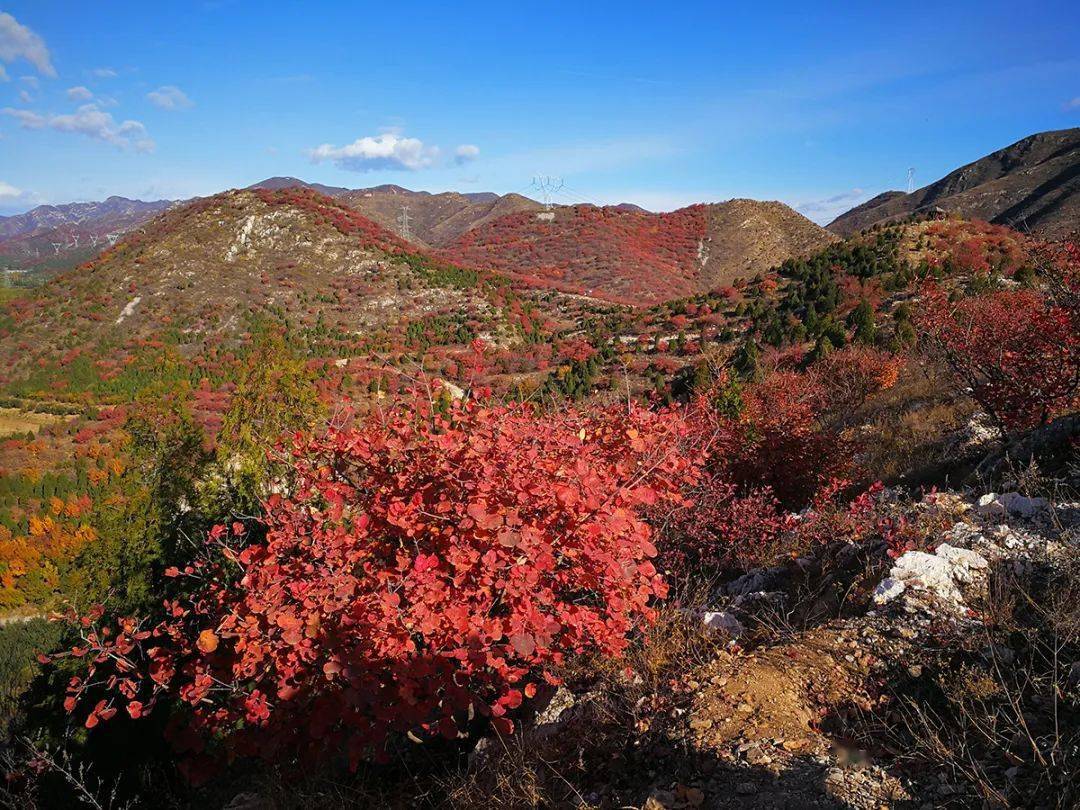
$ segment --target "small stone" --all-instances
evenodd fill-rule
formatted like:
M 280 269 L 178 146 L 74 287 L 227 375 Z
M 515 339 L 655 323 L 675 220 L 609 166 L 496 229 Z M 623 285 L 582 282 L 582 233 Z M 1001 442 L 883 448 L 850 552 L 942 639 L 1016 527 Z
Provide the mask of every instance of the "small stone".
M 1049 509 L 1049 503 L 1046 498 L 1036 497 L 1028 497 L 1015 492 L 1001 494 L 999 500 L 1001 504 L 1008 513 L 1025 518 L 1031 518 Z
M 923 670 L 921 665 L 912 665 L 907 670 L 909 675 L 913 678 L 917 678 L 921 677 Z
M 703 614 L 703 623 L 710 633 L 718 634 L 730 637 L 734 639 L 742 635 L 744 631 L 744 626 L 734 615 L 727 611 L 708 611 Z
M 707 730 L 713 726 L 713 721 L 708 718 L 693 717 L 690 721 L 690 728 L 696 731 Z
M 759 747 L 755 747 L 748 750 L 746 758 L 748 763 L 755 766 L 762 765 L 766 765 L 772 762 L 772 757 L 770 756 Z
M 739 795 L 750 795 L 756 792 L 756 789 L 753 783 L 749 782 L 742 782 L 736 785 L 736 793 Z
M 874 604 L 883 605 L 888 603 L 899 597 L 906 589 L 906 584 L 899 580 L 887 577 L 876 587 L 873 596 Z

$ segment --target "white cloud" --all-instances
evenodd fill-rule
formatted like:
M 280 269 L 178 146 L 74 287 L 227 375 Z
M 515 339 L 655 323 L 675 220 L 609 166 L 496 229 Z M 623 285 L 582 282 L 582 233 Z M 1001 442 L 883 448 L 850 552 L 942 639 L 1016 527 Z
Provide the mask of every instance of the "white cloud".
M 32 103 L 33 97 L 26 89 L 20 90 L 18 96 L 21 103 L 27 104 Z
M 93 94 L 86 86 L 75 86 L 68 89 L 66 92 L 68 98 L 73 101 L 88 101 L 93 98 Z
M 11 81 L 3 65 L 0 65 L 0 81 L 5 82 Z
M 24 59 L 34 65 L 41 74 L 52 77 L 57 75 L 52 63 L 49 51 L 41 37 L 27 27 L 20 24 L 11 14 L 0 12 L 0 60 L 9 64 L 20 58 Z
M 1080 109 L 1080 96 L 1077 96 L 1066 102 L 1062 105 L 1064 110 L 1068 111 L 1071 110 L 1076 110 Z
M 156 106 L 165 110 L 175 111 L 189 108 L 195 105 L 190 99 L 180 88 L 170 85 L 159 87 L 159 88 L 147 94 L 147 98 Z
M 4 181 L 0 180 L 0 210 L 14 210 L 23 209 L 40 203 L 40 197 L 34 193 L 20 189 Z
M 16 119 L 24 129 L 42 129 L 47 127 L 57 131 L 78 134 L 108 143 L 121 149 L 146 153 L 154 150 L 155 144 L 149 137 L 145 126 L 140 122 L 132 120 L 116 121 L 110 113 L 102 111 L 96 104 L 87 104 L 79 107 L 75 113 L 42 115 L 32 111 L 9 108 L 1 109 L 0 113 Z
M 20 76 L 20 82 L 35 90 L 39 89 L 40 85 L 40 81 L 37 76 L 30 75 Z
M 480 149 L 476 145 L 470 144 L 462 144 L 457 147 L 455 151 L 455 163 L 459 165 L 463 165 L 476 159 L 480 153 Z
M 118 75 L 117 71 L 109 67 L 100 67 L 92 70 L 90 74 L 96 78 L 103 79 L 116 78 Z
M 387 132 L 374 137 L 362 137 L 350 144 L 339 147 L 324 143 L 308 152 L 313 163 L 330 161 L 342 169 L 359 172 L 383 170 L 406 170 L 413 171 L 433 166 L 439 155 L 439 147 L 427 146 L 419 139 L 402 137 L 395 133 Z
M 16 119 L 24 129 L 40 129 L 45 127 L 47 123 L 47 119 L 43 116 L 30 110 L 21 110 L 9 107 L 0 110 L 0 113 L 4 114 Z

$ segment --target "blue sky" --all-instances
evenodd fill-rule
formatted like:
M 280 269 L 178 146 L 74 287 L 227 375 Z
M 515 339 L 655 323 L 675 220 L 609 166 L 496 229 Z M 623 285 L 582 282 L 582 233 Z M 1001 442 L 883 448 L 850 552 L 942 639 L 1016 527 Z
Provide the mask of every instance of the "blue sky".
M 0 0 L 0 213 L 24 210 L 37 203 L 95 199 L 114 194 L 144 198 L 200 196 L 279 174 L 353 188 L 391 182 L 417 189 L 527 193 L 536 173 L 563 177 L 559 201 L 635 202 L 656 210 L 737 197 L 784 200 L 821 222 L 884 189 L 905 187 L 908 166 L 916 168 L 916 186 L 931 182 L 961 164 L 1037 131 L 1080 126 L 1080 3 L 894 3 L 890 4 L 578 2 L 511 3 L 207 2 Z

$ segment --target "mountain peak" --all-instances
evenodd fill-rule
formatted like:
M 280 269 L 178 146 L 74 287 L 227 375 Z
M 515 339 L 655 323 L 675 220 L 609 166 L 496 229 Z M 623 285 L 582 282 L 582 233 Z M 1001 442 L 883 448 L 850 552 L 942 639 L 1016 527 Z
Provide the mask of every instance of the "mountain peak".
M 1033 134 L 957 169 L 939 180 L 909 194 L 896 191 L 885 192 L 841 215 L 828 228 L 844 237 L 871 226 L 938 209 L 967 218 L 980 219 L 1032 232 L 1044 238 L 1063 238 L 1074 230 L 1080 214 L 1080 127 Z

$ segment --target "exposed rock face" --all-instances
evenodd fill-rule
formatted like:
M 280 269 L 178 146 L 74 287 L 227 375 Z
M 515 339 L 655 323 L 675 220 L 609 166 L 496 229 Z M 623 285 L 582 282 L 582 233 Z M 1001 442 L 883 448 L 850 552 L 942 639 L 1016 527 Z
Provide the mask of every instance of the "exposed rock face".
M 980 514 L 987 517 L 1013 515 L 1028 519 L 1034 518 L 1046 512 L 1051 507 L 1047 499 L 1039 497 L 1028 497 L 1015 492 L 1010 492 L 1002 494 L 989 493 L 980 497 L 976 505 Z
M 974 552 L 942 543 L 934 554 L 918 551 L 908 551 L 898 558 L 888 577 L 880 583 L 875 591 L 874 598 L 876 604 L 885 605 L 905 595 L 908 600 L 915 600 L 925 596 L 950 607 L 961 608 L 965 605 L 961 586 L 974 584 L 989 569 L 986 559 Z

